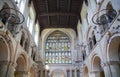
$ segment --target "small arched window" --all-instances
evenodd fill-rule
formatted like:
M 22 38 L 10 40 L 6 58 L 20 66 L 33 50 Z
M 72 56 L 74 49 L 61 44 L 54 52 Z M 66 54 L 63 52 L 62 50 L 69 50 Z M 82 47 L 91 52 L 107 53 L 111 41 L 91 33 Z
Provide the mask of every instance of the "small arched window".
M 66 34 L 62 32 L 57 30 L 58 31 L 55 31 L 49 35 L 46 41 L 45 46 L 45 63 L 48 64 L 64 64 L 62 63 L 66 64 L 71 63 L 71 50 L 70 45 L 71 47 L 70 43 L 71 45 L 70 39 Z
M 22 31 L 21 41 L 20 39 L 20 44 L 22 47 L 25 41 L 25 35 Z
M 96 39 L 94 32 L 93 30 L 92 35 L 92 36 L 93 37 L 89 38 L 89 49 L 91 50 L 97 42 Z
M 110 1 L 107 5 L 106 9 L 108 10 L 106 12 L 108 16 L 109 21 L 108 19 L 108 21 L 110 24 L 115 17 L 116 17 L 117 13 L 113 8 L 112 3 Z
M 29 43 L 27 38 L 24 45 L 24 48 L 27 53 L 29 49 Z
M 8 20 L 9 15 L 10 11 L 10 9 L 8 10 L 3 11 L 4 14 L 0 14 L 0 18 L 3 18 L 0 20 L 4 23 L 2 24 L 6 24 L 6 23 Z M 6 9 L 10 8 L 8 4 L 6 3 L 5 2 L 1 10 L 5 9 L 8 8 Z
M 93 45 L 97 44 L 96 43 L 96 38 L 94 32 L 93 33 L 92 37 Z

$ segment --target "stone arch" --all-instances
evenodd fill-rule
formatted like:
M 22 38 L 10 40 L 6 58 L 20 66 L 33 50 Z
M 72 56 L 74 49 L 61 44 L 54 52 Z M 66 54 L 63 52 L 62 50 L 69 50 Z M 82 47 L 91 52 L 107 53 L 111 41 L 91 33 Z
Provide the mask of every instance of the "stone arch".
M 48 36 L 52 33 L 57 30 L 62 32 L 66 34 L 69 38 L 72 38 L 70 40 L 72 41 L 73 40 L 72 37 L 76 38 L 76 35 L 74 30 L 72 29 L 63 29 L 65 28 L 59 29 L 60 28 L 56 29 L 46 29 L 42 31 L 42 36 L 41 34 L 42 38 L 43 40 L 44 38 L 43 42 L 45 42 Z M 70 32 L 74 33 L 73 34 L 69 33 Z M 70 31 L 68 31 L 68 30 L 69 30 Z M 43 34 L 44 34 L 44 35 L 43 36 Z
M 59 70 L 58 69 L 54 70 L 51 74 L 51 77 L 65 77 L 65 72 L 64 74 L 63 70 Z
M 24 70 L 24 72 L 27 68 L 27 59 L 24 54 L 22 54 L 17 58 L 16 62 L 18 66 L 22 66 L 22 68 L 18 68 L 18 70 Z
M 17 63 L 15 74 L 14 72 L 15 77 L 22 77 L 26 76 L 27 72 L 27 59 L 25 55 L 24 54 L 20 54 L 17 59 L 16 61 L 16 65 Z
M 57 29 L 49 31 L 49 34 L 48 32 L 44 38 L 45 41 L 44 42 L 46 41 L 47 37 L 51 34 L 56 31 L 59 31 L 64 33 L 70 38 L 72 38 L 70 34 L 68 32 L 64 31 L 63 31 L 61 29 Z
M 11 63 L 14 64 L 12 58 L 13 60 L 13 55 L 14 49 L 12 43 L 12 42 L 9 36 L 5 35 L 1 35 L 4 33 L 0 32 L 0 76 L 2 77 L 6 77 L 4 76 L 10 75 L 8 71 L 12 69 L 9 68 L 9 66 Z
M 96 55 L 94 55 L 92 59 L 92 69 L 91 67 L 92 71 L 92 72 L 95 76 L 96 77 L 105 77 L 104 71 L 102 66 L 101 65 L 102 63 L 100 57 Z
M 6 55 L 6 59 L 7 61 L 12 61 L 13 58 L 14 47 L 13 47 L 13 44 L 11 38 L 8 36 L 9 34 L 7 32 L 5 33 L 6 35 L 4 35 L 4 32 L 0 32 L 0 44 L 3 45 L 0 47 L 0 55 L 3 56 L 2 54 L 2 51 L 5 51 L 3 53 L 5 53 L 5 55 L 4 55 L 5 58 L 5 55 Z M 0 59 L 2 59 L 1 57 Z M 2 47 L 3 46 L 3 47 Z
M 67 33 L 60 30 L 55 30 L 51 32 L 46 38 L 46 40 L 49 36 L 50 35 L 54 33 L 55 32 L 60 32 L 68 36 L 70 39 L 71 41 L 71 36 Z
M 84 68 L 84 75 L 82 76 L 86 77 L 89 77 L 88 73 L 88 69 L 86 65 Z
M 6 40 L 2 37 L 0 35 L 0 61 L 9 61 L 10 60 L 10 56 L 9 49 L 6 43 Z
M 116 34 L 114 35 L 109 39 L 109 43 L 107 49 L 107 57 L 108 61 L 120 61 L 120 34 Z
M 107 63 L 110 67 L 111 75 L 117 77 L 119 77 L 120 75 L 120 71 L 119 73 L 120 69 L 120 34 L 118 33 L 113 35 L 112 35 L 110 39 L 109 40 L 109 44 L 106 46 L 108 46 L 107 49 Z

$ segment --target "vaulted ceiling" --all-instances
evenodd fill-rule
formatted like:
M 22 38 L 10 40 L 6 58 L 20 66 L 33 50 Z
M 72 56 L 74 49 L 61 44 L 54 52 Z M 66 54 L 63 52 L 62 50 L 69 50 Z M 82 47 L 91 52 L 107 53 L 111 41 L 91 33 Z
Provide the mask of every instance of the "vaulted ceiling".
M 77 33 L 77 27 L 78 19 L 82 20 L 80 18 L 80 13 L 83 1 L 84 0 L 33 0 L 34 5 L 37 15 L 38 20 L 39 20 L 41 32 L 43 29 L 50 28 L 71 28 L 75 30 Z

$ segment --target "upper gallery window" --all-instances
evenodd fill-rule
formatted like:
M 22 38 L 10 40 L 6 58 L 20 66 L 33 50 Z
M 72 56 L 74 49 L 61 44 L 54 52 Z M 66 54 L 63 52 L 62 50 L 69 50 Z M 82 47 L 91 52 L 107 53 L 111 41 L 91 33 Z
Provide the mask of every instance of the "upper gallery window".
M 71 63 L 71 45 L 70 38 L 64 33 L 60 31 L 56 31 L 54 32 L 48 36 L 47 41 L 46 39 L 45 50 L 45 63 L 48 64 L 67 64 Z

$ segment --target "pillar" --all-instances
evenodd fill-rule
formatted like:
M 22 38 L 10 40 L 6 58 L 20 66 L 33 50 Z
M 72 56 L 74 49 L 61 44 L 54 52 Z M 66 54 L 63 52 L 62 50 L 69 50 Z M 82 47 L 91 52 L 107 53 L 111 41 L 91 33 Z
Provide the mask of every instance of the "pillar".
M 111 61 L 104 64 L 105 77 L 120 77 L 120 62 L 118 61 Z
M 111 62 L 108 64 L 110 64 L 111 74 L 112 72 L 112 77 L 120 77 L 120 62 Z
M 13 62 L 4 61 L 0 61 L 0 77 L 14 77 L 15 65 Z
M 108 63 L 105 63 L 104 66 L 102 66 L 104 70 L 105 77 L 112 77 L 111 74 L 110 67 Z
M 101 72 L 102 71 L 94 71 L 90 73 L 90 76 L 93 77 L 102 77 L 100 76 Z

